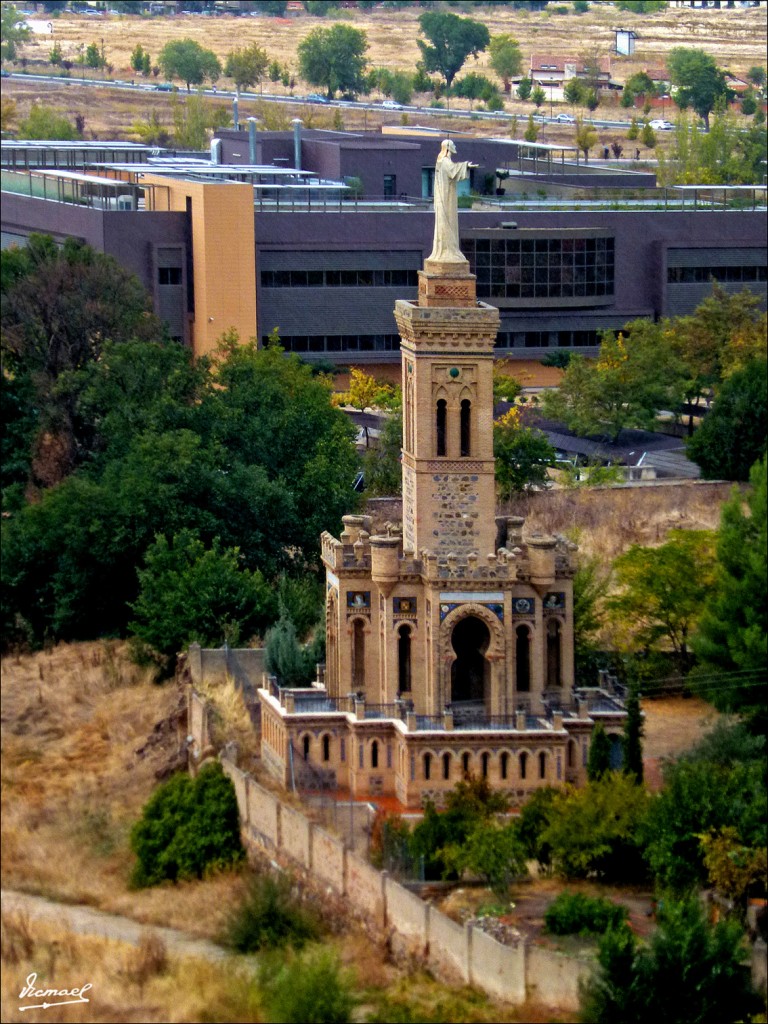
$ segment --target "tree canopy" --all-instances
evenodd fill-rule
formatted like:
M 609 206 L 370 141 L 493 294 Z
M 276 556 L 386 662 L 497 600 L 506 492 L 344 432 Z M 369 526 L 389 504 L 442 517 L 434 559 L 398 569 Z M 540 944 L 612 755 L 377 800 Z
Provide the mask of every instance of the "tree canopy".
M 765 455 L 768 433 L 768 361 L 755 359 L 734 373 L 724 381 L 715 398 L 713 406 L 687 444 L 687 454 L 701 467 L 703 478 L 747 481 L 753 463 Z
M 420 30 L 429 42 L 417 40 L 425 70 L 429 72 L 437 72 L 442 75 L 448 89 L 470 55 L 476 56 L 490 44 L 490 34 L 485 25 L 470 18 L 464 18 L 449 12 L 437 11 L 427 11 L 419 17 Z
M 18 44 L 25 42 L 30 38 L 31 30 L 27 24 L 24 14 L 20 13 L 13 4 L 3 3 L 0 12 L 0 55 L 3 60 L 14 60 L 17 53 Z
M 556 454 L 543 431 L 524 426 L 520 421 L 519 410 L 513 407 L 510 411 L 494 423 L 494 442 L 495 472 L 500 498 L 509 498 L 513 492 L 522 492 L 532 488 L 546 486 L 549 482 L 548 469 L 555 464 Z
M 165 44 L 158 57 L 158 64 L 168 79 L 177 78 L 185 83 L 189 92 L 192 85 L 200 85 L 207 80 L 215 83 L 221 75 L 222 70 L 220 62 L 214 52 L 203 47 L 193 39 L 186 38 L 178 40 L 173 40 Z
M 674 95 L 675 102 L 682 108 L 692 107 L 709 129 L 709 117 L 719 98 L 725 98 L 727 92 L 724 73 L 717 65 L 713 57 L 704 50 L 684 47 L 674 47 L 667 56 L 667 65 L 672 83 L 676 88 Z
M 329 387 L 295 357 L 285 357 L 279 346 L 262 350 L 229 336 L 214 359 L 191 360 L 188 350 L 164 340 L 137 281 L 123 280 L 110 261 L 70 242 L 60 251 L 49 241 L 33 238 L 28 249 L 3 252 L 2 268 L 4 332 L 2 397 L 5 506 L 11 514 L 3 522 L 3 614 L 8 638 L 40 642 L 44 636 L 76 639 L 126 631 L 132 603 L 135 621 L 165 629 L 164 615 L 175 621 L 172 601 L 160 612 L 148 611 L 153 582 L 173 567 L 173 591 L 180 602 L 195 605 L 185 589 L 204 579 L 221 592 L 242 593 L 247 579 L 231 580 L 236 571 L 258 585 L 257 572 L 271 582 L 283 571 L 294 576 L 316 572 L 320 532 L 335 526 L 356 500 L 351 487 L 357 467 L 351 426 L 343 413 L 331 406 Z M 276 617 L 276 603 L 260 599 L 227 627 L 212 603 L 215 630 L 198 621 L 205 634 L 239 628 L 242 637 Z M 59 309 L 67 330 L 57 327 L 53 313 Z M 153 636 L 151 642 L 166 650 L 165 640 Z M 153 555 L 137 577 L 150 547 Z
M 751 488 L 746 503 L 737 491 L 723 507 L 717 545 L 718 571 L 717 586 L 704 605 L 694 646 L 701 665 L 701 692 L 721 710 L 740 713 L 752 722 L 756 731 L 765 730 L 767 719 L 765 689 L 765 674 L 768 661 L 768 578 L 767 521 L 768 491 L 765 455 L 754 467 L 750 476 Z
M 267 52 L 254 43 L 244 48 L 238 48 L 228 54 L 224 68 L 224 74 L 233 79 L 238 92 L 260 82 L 266 72 L 270 62 Z
M 365 90 L 366 52 L 368 45 L 365 33 L 348 25 L 336 23 L 329 28 L 318 28 L 311 31 L 298 45 L 299 71 L 302 78 L 310 84 L 325 88 L 329 99 L 338 91 L 355 95 Z
M 491 68 L 503 81 L 505 92 L 509 94 L 511 90 L 511 79 L 520 74 L 523 64 L 522 52 L 516 39 L 507 33 L 491 37 L 488 46 Z

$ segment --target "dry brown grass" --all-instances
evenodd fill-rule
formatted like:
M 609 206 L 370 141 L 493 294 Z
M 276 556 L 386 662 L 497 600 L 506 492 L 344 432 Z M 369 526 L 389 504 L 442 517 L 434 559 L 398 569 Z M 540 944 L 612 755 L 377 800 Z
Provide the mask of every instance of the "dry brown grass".
M 593 51 L 608 56 L 614 44 L 614 28 L 636 28 L 642 33 L 633 58 L 614 58 L 614 76 L 620 80 L 647 66 L 660 66 L 673 46 L 694 44 L 711 52 L 722 65 L 737 74 L 765 62 L 766 8 L 717 12 L 673 8 L 641 18 L 595 3 L 586 15 L 554 15 L 504 9 L 473 9 L 471 16 L 486 23 L 492 34 L 510 33 L 518 39 L 526 65 L 532 53 L 552 53 L 582 56 Z M 115 78 L 133 78 L 129 55 L 138 41 L 156 58 L 167 41 L 188 37 L 215 51 L 222 61 L 231 50 L 254 42 L 296 73 L 298 44 L 311 30 L 331 23 L 307 16 L 284 18 L 185 17 L 144 19 L 134 16 L 113 16 L 97 19 L 67 15 L 54 20 L 54 38 L 72 61 L 92 42 L 103 44 Z M 84 90 L 75 86 L 28 84 L 14 80 L 4 83 L 4 93 L 17 99 L 22 117 L 35 97 L 57 106 L 71 116 L 85 114 L 88 131 L 105 138 L 130 138 L 133 122 L 155 108 L 170 122 L 168 96 Z M 368 57 L 371 65 L 412 71 L 420 55 L 417 45 L 419 9 L 348 12 L 344 22 L 366 31 L 369 44 Z M 333 127 L 333 113 L 304 104 L 285 109 L 287 120 L 299 114 L 310 127 Z M 399 123 L 399 115 L 345 111 L 341 114 L 345 129 L 372 127 L 378 122 Z M 508 133 L 509 124 L 451 120 L 444 122 L 459 131 L 470 128 L 480 134 Z M 22 54 L 32 60 L 45 60 L 52 44 L 49 36 L 36 36 L 25 47 Z M 545 142 L 570 141 L 573 131 L 565 126 L 546 126 L 538 139 Z M 465 66 L 493 77 L 486 53 Z M 532 106 L 510 98 L 505 109 L 525 118 Z M 241 116 L 273 114 L 275 109 L 260 111 L 257 103 L 241 103 Z M 271 92 L 287 94 L 289 90 L 268 81 L 264 87 Z M 610 145 L 615 135 L 602 132 L 599 145 Z M 299 81 L 294 93 L 302 96 L 310 87 Z M 451 107 L 468 109 L 468 101 L 454 100 Z M 438 115 L 432 123 L 442 125 Z M 658 138 L 663 147 L 669 140 Z
M 250 1022 L 262 1020 L 257 991 L 251 980 L 252 971 L 238 963 L 213 963 L 187 958 L 181 959 L 169 956 L 161 940 L 148 934 L 136 947 L 127 943 L 76 934 L 57 923 L 35 920 L 31 923 L 18 915 L 4 915 L 2 922 L 3 947 L 1 984 L 2 1022 L 32 1024 L 67 1022 L 92 1022 L 98 1024 L 213 1021 Z M 87 1004 L 20 1012 L 19 1005 L 32 1005 L 31 1001 L 18 998 L 29 974 L 35 971 L 39 987 L 72 988 L 91 983 Z
M 199 884 L 188 883 L 133 893 L 126 888 L 133 862 L 128 840 L 130 828 L 160 776 L 178 759 L 179 740 L 173 720 L 181 695 L 172 683 L 159 688 L 127 659 L 124 644 L 113 642 L 62 645 L 51 651 L 3 659 L 2 720 L 2 885 L 70 902 L 87 904 L 116 913 L 127 913 L 140 922 L 166 924 L 206 937 L 215 935 L 237 893 L 237 876 L 223 875 Z
M 633 544 L 653 546 L 663 543 L 671 529 L 713 530 L 718 528 L 721 506 L 731 493 L 732 484 L 692 482 L 677 482 L 637 487 L 561 489 L 515 497 L 504 508 L 505 513 L 526 516 L 526 532 L 562 533 L 575 541 L 585 556 L 598 556 L 606 565 Z

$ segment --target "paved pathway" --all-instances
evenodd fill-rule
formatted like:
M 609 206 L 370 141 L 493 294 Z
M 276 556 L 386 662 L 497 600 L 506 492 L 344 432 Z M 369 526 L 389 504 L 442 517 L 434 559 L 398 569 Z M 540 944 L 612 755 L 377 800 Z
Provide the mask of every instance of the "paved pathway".
M 50 921 L 75 933 L 106 938 L 137 945 L 143 936 L 150 933 L 162 938 L 170 954 L 220 961 L 232 955 L 221 947 L 207 940 L 196 938 L 178 930 L 159 926 L 138 923 L 126 917 L 107 913 L 87 906 L 58 903 L 44 898 L 2 889 L 0 897 L 3 913 L 26 912 L 30 918 Z

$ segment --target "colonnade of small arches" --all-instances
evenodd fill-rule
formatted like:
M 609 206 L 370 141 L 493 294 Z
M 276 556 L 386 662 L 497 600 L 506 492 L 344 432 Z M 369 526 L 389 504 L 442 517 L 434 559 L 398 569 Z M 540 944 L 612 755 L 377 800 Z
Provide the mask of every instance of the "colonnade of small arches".
M 470 775 L 486 779 L 493 782 L 513 782 L 536 783 L 544 781 L 553 781 L 552 770 L 554 760 L 552 751 L 528 748 L 523 750 L 485 751 L 448 751 L 440 752 L 428 751 L 418 754 L 416 777 L 426 782 L 443 782 L 452 784 Z M 560 763 L 558 758 L 556 776 L 561 777 Z

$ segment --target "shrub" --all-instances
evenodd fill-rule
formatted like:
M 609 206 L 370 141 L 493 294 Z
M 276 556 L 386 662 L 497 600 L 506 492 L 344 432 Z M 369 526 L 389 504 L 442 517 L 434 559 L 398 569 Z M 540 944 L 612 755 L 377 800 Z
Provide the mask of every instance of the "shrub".
M 335 954 L 328 949 L 316 949 L 301 955 L 286 959 L 282 956 L 264 958 L 259 973 L 259 982 L 268 1013 L 267 1019 L 292 1024 L 348 1024 L 355 1004 L 350 975 L 343 970 Z
M 178 774 L 157 788 L 145 806 L 141 817 L 131 830 L 131 847 L 138 859 L 132 877 L 134 887 L 148 887 L 166 880 L 201 878 L 209 871 L 228 867 L 243 859 L 244 853 L 240 837 L 238 808 L 234 788 L 219 763 L 204 766 L 194 780 L 183 774 Z
M 225 926 L 223 941 L 225 945 L 240 953 L 248 953 L 260 950 L 291 946 L 299 948 L 307 942 L 318 938 L 320 931 L 319 922 L 292 897 L 290 882 L 287 878 L 262 875 L 253 880 L 242 903 L 231 914 Z
M 609 928 L 617 928 L 629 918 L 627 908 L 600 897 L 590 897 L 580 893 L 571 892 L 566 890 L 558 895 L 544 914 L 546 930 L 554 935 L 582 934 L 602 934 Z

